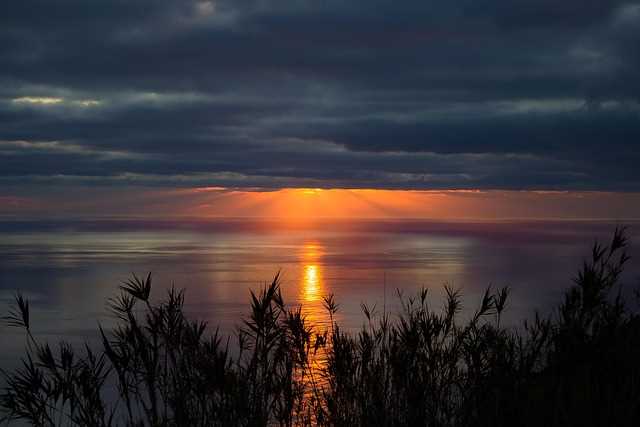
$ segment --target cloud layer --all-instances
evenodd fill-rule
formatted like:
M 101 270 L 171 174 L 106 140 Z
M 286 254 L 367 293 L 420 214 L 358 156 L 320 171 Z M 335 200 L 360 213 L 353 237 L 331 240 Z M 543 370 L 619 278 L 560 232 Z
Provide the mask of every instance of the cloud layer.
M 590 0 L 458 1 L 451 5 L 428 1 L 289 1 L 261 0 L 175 1 L 163 0 L 59 1 L 9 0 L 0 7 L 0 183 L 9 189 L 55 182 L 88 185 L 218 186 L 252 188 L 311 187 L 435 189 L 512 189 L 640 191 L 640 49 L 640 3 Z

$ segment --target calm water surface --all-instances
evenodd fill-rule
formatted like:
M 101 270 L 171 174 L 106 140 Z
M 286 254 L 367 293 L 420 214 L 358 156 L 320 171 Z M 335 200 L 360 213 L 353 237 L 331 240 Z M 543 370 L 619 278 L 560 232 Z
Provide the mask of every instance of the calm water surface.
M 3 225 L 0 229 L 0 306 L 5 312 L 16 290 L 20 290 L 30 298 L 35 333 L 44 339 L 63 338 L 73 342 L 96 339 L 97 322 L 109 326 L 113 321 L 106 311 L 106 301 L 116 293 L 119 285 L 133 273 L 144 275 L 151 270 L 154 280 L 154 296 L 159 299 L 171 285 L 186 289 L 186 308 L 192 316 L 207 320 L 228 333 L 233 332 L 247 311 L 250 290 L 256 290 L 280 271 L 284 299 L 292 305 L 302 305 L 309 319 L 322 323 L 328 320 L 320 304 L 323 296 L 333 292 L 340 305 L 338 321 L 347 329 L 355 329 L 363 323 L 360 306 L 362 302 L 392 311 L 397 309 L 396 288 L 410 295 L 422 287 L 430 288 L 434 308 L 441 306 L 444 283 L 461 288 L 469 311 L 475 307 L 480 295 L 489 284 L 513 288 L 508 320 L 513 323 L 539 309 L 547 312 L 556 303 L 595 238 L 608 239 L 616 224 L 582 222 L 486 223 L 431 223 L 397 222 L 327 223 L 304 227 L 252 226 L 239 222 L 203 224 L 163 223 L 100 223 L 56 224 L 43 227 L 37 224 Z M 1 326 L 0 331 L 0 366 L 15 366 L 25 344 L 18 331 Z M 624 280 L 634 285 L 639 271 L 632 262 Z M 631 224 L 630 233 L 633 239 L 638 226 Z

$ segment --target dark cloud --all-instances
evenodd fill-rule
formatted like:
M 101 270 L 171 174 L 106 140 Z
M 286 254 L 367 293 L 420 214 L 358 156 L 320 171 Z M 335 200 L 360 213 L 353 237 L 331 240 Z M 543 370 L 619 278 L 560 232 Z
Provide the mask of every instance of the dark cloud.
M 212 185 L 264 187 L 299 186 L 331 187 L 640 190 L 640 146 L 640 53 L 640 3 L 611 1 L 544 0 L 432 2 L 254 1 L 111 1 L 107 2 L 10 0 L 0 5 L 0 179 L 5 185 L 43 180 L 100 185 L 142 184 L 163 186 Z

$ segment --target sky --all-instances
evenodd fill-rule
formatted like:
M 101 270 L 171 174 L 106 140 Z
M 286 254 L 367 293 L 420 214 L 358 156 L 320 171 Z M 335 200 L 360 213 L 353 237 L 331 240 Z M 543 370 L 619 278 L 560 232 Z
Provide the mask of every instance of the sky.
M 0 217 L 135 215 L 254 216 L 495 217 L 639 218 L 640 208 L 640 3 L 631 1 L 573 0 L 348 1 L 228 0 L 6 0 L 0 6 Z

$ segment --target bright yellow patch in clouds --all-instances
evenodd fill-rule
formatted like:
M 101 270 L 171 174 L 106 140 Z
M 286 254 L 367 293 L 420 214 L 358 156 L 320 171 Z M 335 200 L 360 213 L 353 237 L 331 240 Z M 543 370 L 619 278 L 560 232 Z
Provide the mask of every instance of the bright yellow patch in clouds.
M 90 107 L 94 107 L 101 104 L 100 100 L 90 99 L 84 99 L 74 100 L 67 102 L 64 98 L 56 97 L 42 97 L 26 96 L 12 99 L 12 102 L 17 104 L 34 105 L 59 105 L 66 104 L 78 107 L 82 107 L 85 108 Z
M 83 100 L 75 101 L 74 103 L 84 107 L 89 107 L 96 106 L 100 104 L 100 101 L 91 99 L 86 99 L 88 100 Z
M 214 2 L 212 1 L 200 1 L 195 4 L 196 11 L 198 15 L 203 16 L 208 16 L 214 14 L 216 10 L 216 6 Z
M 44 105 L 57 104 L 63 102 L 63 98 L 53 97 L 33 97 L 28 96 L 24 97 L 15 98 L 12 100 L 14 103 L 25 104 L 40 104 Z

